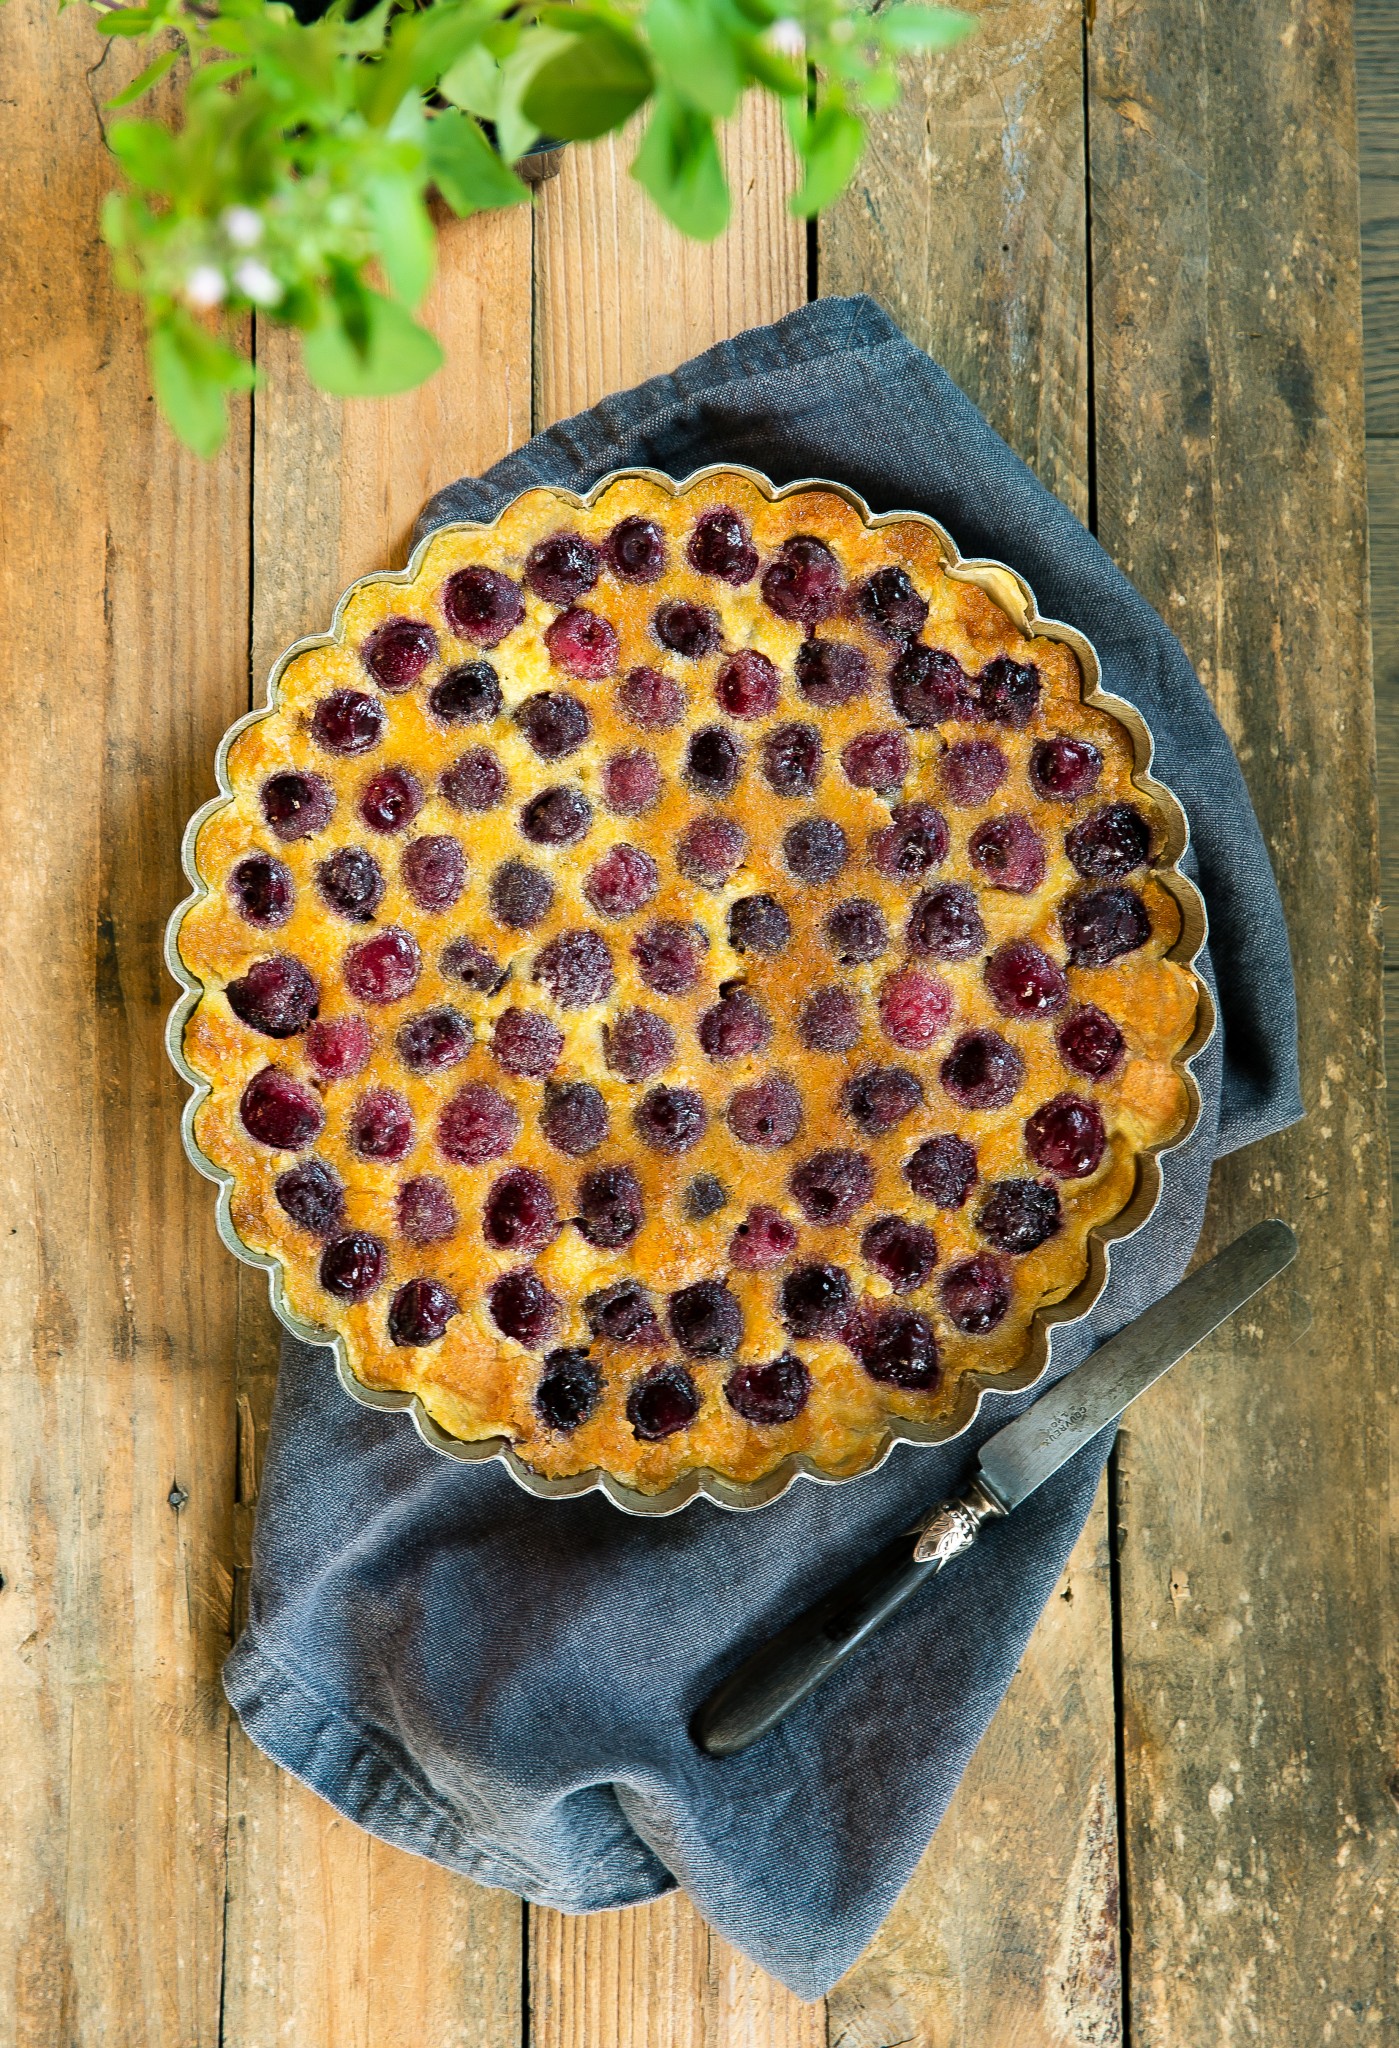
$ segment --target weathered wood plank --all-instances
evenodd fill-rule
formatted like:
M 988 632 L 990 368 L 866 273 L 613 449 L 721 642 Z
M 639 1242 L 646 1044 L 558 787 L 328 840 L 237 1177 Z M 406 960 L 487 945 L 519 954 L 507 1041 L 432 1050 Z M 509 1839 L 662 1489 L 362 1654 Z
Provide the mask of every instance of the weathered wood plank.
M 906 66 L 904 102 L 883 119 L 852 192 L 820 227 L 819 276 L 823 291 L 869 290 L 956 377 L 996 427 L 1080 517 L 1088 511 L 1087 282 L 1081 12 L 1071 0 L 983 8 L 981 34 L 950 57 Z M 852 2048 L 879 2048 L 892 2039 L 1010 2044 L 1113 2043 L 1120 2037 L 1114 1711 L 1104 1498 L 1100 1496 L 1059 1592 L 1028 1647 L 1023 1667 L 906 1895 L 871 1949 L 831 1997 L 833 2037 Z
M 1366 424 L 1371 434 L 1399 436 L 1399 32 L 1389 0 L 1356 0 L 1354 23 L 1359 147 L 1361 244 L 1364 297 Z
M 1393 1785 L 1393 1632 L 1385 1489 L 1394 1364 L 1380 1040 L 1371 702 L 1366 628 L 1359 285 L 1349 9 L 1336 0 L 1301 14 L 1285 0 L 1221 14 L 1173 0 L 1101 0 L 1091 41 L 1098 509 L 1103 540 L 1181 634 L 1237 743 L 1289 911 L 1299 987 L 1307 1122 L 1217 1169 L 1209 1245 L 1270 1210 L 1291 1217 L 1303 1237 L 1299 1264 L 1264 1300 L 1140 1403 L 1119 1460 L 1132 2037 L 1143 2042 L 1376 2040 L 1394 2028 L 1392 1910 L 1399 1846 Z
M 1392 1210 L 1399 1219 L 1399 439 L 1371 438 L 1367 443 L 1372 619 L 1384 939 L 1385 1021 L 1385 1053 Z
M 228 1932 L 223 2048 L 260 2048 L 277 2039 L 333 2048 L 513 2048 L 521 2033 L 521 1908 L 511 1896 L 481 1888 L 367 1837 L 269 1763 L 234 1727 L 231 1737 Z M 411 525 L 426 495 L 456 475 L 483 467 L 529 435 L 531 220 L 521 211 L 447 226 L 440 246 L 440 273 L 424 315 L 448 348 L 448 365 L 427 387 L 393 400 L 343 405 L 309 389 L 285 334 L 263 334 L 259 352 L 270 383 L 256 403 L 254 477 L 254 686 L 260 697 L 266 670 L 288 640 L 323 627 L 341 590 L 355 575 L 404 561 Z M 275 1386 L 277 1345 L 261 1275 L 242 1274 L 239 1370 L 245 1468 L 258 1464 Z M 245 1496 L 239 1509 L 240 1535 L 247 1540 L 253 1505 Z
M 679 362 L 716 340 L 789 311 L 806 299 L 805 234 L 786 209 L 792 169 L 780 125 L 769 107 L 747 108 L 726 140 L 726 159 L 735 197 L 735 221 L 724 238 L 708 248 L 685 242 L 660 220 L 626 170 L 636 143 L 634 135 L 567 152 L 561 176 L 542 190 L 536 225 L 536 425 L 542 427 Z M 581 1918 L 531 1912 L 531 2044 L 539 2048 L 751 2048 L 814 2048 L 825 2039 L 820 2007 L 804 2006 L 711 1933 L 682 1896 L 643 1909 Z
M 113 172 L 101 144 L 99 106 L 128 72 L 124 54 L 104 65 L 89 14 L 20 0 L 0 17 L 6 97 L 0 101 L 0 161 L 9 247 L 0 283 L 7 362 L 0 404 L 0 651 L 9 708 L 0 783 L 14 848 L 0 900 L 3 959 L 3 1409 L 0 1431 L 0 1789 L 0 2038 L 21 2048 L 99 2041 L 114 2048 L 217 2041 L 223 1884 L 225 1718 L 217 1681 L 226 1632 L 232 1462 L 234 1278 L 214 1234 L 212 1205 L 186 1168 L 177 1131 L 182 1092 L 162 1053 L 162 1017 L 174 994 L 160 967 L 160 928 L 179 893 L 179 828 L 209 787 L 212 746 L 240 701 L 246 667 L 247 545 L 246 413 L 239 412 L 227 461 L 205 469 L 178 450 L 149 402 L 139 311 L 113 289 L 97 216 Z M 161 1908 L 133 1939 L 132 1911 L 157 1900 Z

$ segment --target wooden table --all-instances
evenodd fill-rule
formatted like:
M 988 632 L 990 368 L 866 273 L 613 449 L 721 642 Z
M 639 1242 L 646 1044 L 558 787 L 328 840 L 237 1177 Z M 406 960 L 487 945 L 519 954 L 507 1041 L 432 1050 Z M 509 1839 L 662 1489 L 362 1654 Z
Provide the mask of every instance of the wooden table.
M 575 151 L 535 208 L 447 228 L 431 312 L 450 364 L 422 393 L 347 409 L 308 390 L 280 334 L 256 337 L 268 381 L 211 467 L 178 452 L 150 403 L 135 311 L 112 290 L 96 218 L 110 176 L 98 116 L 125 53 L 104 59 L 85 11 L 14 0 L 0 15 L 6 258 L 0 500 L 9 692 L 3 745 L 4 1425 L 0 1433 L 0 2040 L 20 2048 L 274 2048 L 894 2048 L 1163 2048 L 1393 2040 L 1396 1807 L 1393 1629 L 1384 1535 L 1393 1372 L 1380 1036 L 1351 19 L 1341 0 L 1204 8 L 1189 0 L 988 1 L 980 40 L 952 58 L 914 66 L 853 191 L 811 236 L 783 210 L 791 173 L 775 122 L 756 112 L 730 138 L 737 223 L 715 249 L 684 248 L 646 211 L 619 146 Z M 276 1347 L 260 1281 L 227 1258 L 176 1133 L 181 1091 L 162 1054 L 161 927 L 179 892 L 178 830 L 210 788 L 212 750 L 287 639 L 321 625 L 352 575 L 398 562 L 423 495 L 598 397 L 820 292 L 873 291 L 1103 540 L 1184 639 L 1238 747 L 1288 901 L 1301 996 L 1308 1121 L 1219 1168 L 1207 1244 L 1274 1210 L 1299 1225 L 1305 1252 L 1286 1282 L 1134 1410 L 1095 1513 L 944 1827 L 881 1935 L 824 2006 L 803 2007 L 708 1931 L 683 1900 L 582 1920 L 533 1910 L 370 1841 L 269 1765 L 232 1724 L 217 1679 L 241 1599 Z

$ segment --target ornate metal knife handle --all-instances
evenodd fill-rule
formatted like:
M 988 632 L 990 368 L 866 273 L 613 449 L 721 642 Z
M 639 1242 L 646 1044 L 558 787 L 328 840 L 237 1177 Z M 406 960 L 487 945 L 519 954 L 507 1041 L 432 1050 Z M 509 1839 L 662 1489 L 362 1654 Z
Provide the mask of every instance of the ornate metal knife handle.
M 913 1554 L 915 1561 L 934 1564 L 939 1571 L 953 1558 L 972 1546 L 986 1521 L 1003 1516 L 1006 1510 L 979 1479 L 974 1479 L 961 1493 L 938 1506 L 918 1528 L 918 1537 Z

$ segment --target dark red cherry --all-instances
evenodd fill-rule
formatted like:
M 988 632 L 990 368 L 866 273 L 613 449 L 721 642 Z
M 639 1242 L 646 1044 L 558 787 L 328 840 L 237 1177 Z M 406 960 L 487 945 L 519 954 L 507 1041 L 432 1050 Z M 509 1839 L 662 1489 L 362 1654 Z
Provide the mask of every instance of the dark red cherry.
M 427 703 L 430 711 L 439 722 L 448 726 L 488 723 L 501 714 L 503 703 L 497 672 L 488 661 L 479 660 L 450 668 L 429 692 Z
M 282 953 L 252 963 L 243 977 L 227 984 L 226 995 L 231 1009 L 243 1023 L 269 1037 L 283 1039 L 302 1032 L 317 1013 L 319 1001 L 318 985 L 302 961 Z
M 695 926 L 667 920 L 657 920 L 647 926 L 634 938 L 631 949 L 643 981 L 656 992 L 667 995 L 680 995 L 688 992 L 699 979 L 705 946 L 704 934 Z
M 838 607 L 841 596 L 841 569 L 834 555 L 821 540 L 808 536 L 794 536 L 786 541 L 762 574 L 761 588 L 764 601 L 777 616 L 811 629 Z
M 917 1077 L 906 1068 L 892 1065 L 864 1069 L 845 1084 L 841 1094 L 841 1108 L 864 1135 L 873 1138 L 883 1136 L 894 1129 L 924 1102 L 924 1091 Z
M 295 1224 L 316 1238 L 326 1239 L 340 1228 L 344 1207 L 344 1189 L 338 1175 L 322 1161 L 309 1158 L 276 1177 L 274 1190 L 278 1204 Z
M 554 886 L 548 875 L 538 868 L 520 861 L 511 860 L 502 864 L 492 876 L 488 893 L 491 912 L 500 923 L 513 930 L 527 930 L 539 923 L 549 911 L 554 897 Z
M 695 1357 L 727 1356 L 737 1349 L 742 1337 L 743 1317 L 738 1299 L 723 1283 L 716 1280 L 704 1280 L 679 1290 L 671 1296 L 668 1308 L 668 1322 L 675 1341 L 686 1354 Z
M 637 1083 L 652 1078 L 670 1063 L 675 1053 L 674 1033 L 664 1019 L 643 1009 L 630 1008 L 619 1011 L 603 1031 L 604 1056 L 608 1068 L 626 1081 Z
M 355 1014 L 314 1022 L 307 1031 L 305 1049 L 307 1059 L 320 1078 L 328 1082 L 357 1076 L 369 1062 L 372 1046 L 371 1034 L 364 1019 Z
M 858 1001 L 850 991 L 839 987 L 827 987 L 816 991 L 803 1007 L 798 1028 L 802 1042 L 812 1050 L 830 1053 L 846 1051 L 855 1044 L 860 1034 L 861 1027 Z
M 624 581 L 647 583 L 657 580 L 666 566 L 667 552 L 663 530 L 653 521 L 637 516 L 621 520 L 607 536 L 606 551 L 609 564 L 614 574 Z
M 681 875 L 701 887 L 718 888 L 727 882 L 742 860 L 746 842 L 742 829 L 732 819 L 712 814 L 696 818 L 682 835 L 676 847 L 676 863 Z
M 825 1263 L 813 1263 L 799 1267 L 784 1278 L 779 1295 L 781 1319 L 794 1337 L 810 1339 L 837 1337 L 846 1328 L 854 1306 L 854 1295 L 848 1275 L 841 1266 Z
M 1032 1114 L 1025 1124 L 1025 1147 L 1034 1163 L 1061 1178 L 1081 1178 L 1095 1171 L 1102 1159 L 1107 1144 L 1103 1117 L 1095 1104 L 1066 1092 L 1055 1097 Z
M 609 1117 L 605 1101 L 600 1091 L 589 1082 L 572 1082 L 546 1090 L 545 1106 L 540 1121 L 544 1136 L 555 1149 L 569 1157 L 583 1157 L 595 1150 L 609 1135 Z
M 736 785 L 741 765 L 741 749 L 733 734 L 721 726 L 707 726 L 694 733 L 687 747 L 683 772 L 685 781 L 698 795 L 714 798 L 728 797 Z
M 790 872 L 800 880 L 815 887 L 833 880 L 842 870 L 848 857 L 848 843 L 844 831 L 835 820 L 822 817 L 808 817 L 789 827 L 782 837 L 783 858 Z
M 411 842 L 405 849 L 400 862 L 400 873 L 410 895 L 420 908 L 429 912 L 444 912 L 456 903 L 465 887 L 466 861 L 460 844 L 449 835 L 427 835 Z
M 682 1212 L 688 1221 L 703 1221 L 718 1213 L 728 1205 L 729 1198 L 728 1191 L 722 1182 L 713 1174 L 699 1174 L 687 1184 L 682 1197 Z
M 820 773 L 823 748 L 820 734 L 814 726 L 801 722 L 783 724 L 766 735 L 761 747 L 761 764 L 764 778 L 776 795 L 789 798 L 808 797 L 814 790 Z
M 731 716 L 744 720 L 767 716 L 776 706 L 780 693 L 780 679 L 776 666 L 756 649 L 744 649 L 730 656 L 720 668 L 715 683 L 715 697 L 721 708 Z
M 925 1140 L 907 1162 L 904 1171 L 911 1188 L 921 1198 L 945 1210 L 962 1208 L 978 1176 L 977 1157 L 974 1147 L 959 1135 L 944 1133 Z
M 1002 1014 L 1024 1020 L 1035 1020 L 1056 1014 L 1068 999 L 1068 981 L 1061 967 L 1029 940 L 1015 940 L 999 948 L 986 963 L 985 978 L 991 997 Z
M 397 615 L 388 618 L 367 637 L 360 650 L 361 661 L 383 691 L 397 692 L 409 689 L 437 655 L 437 635 L 425 621 Z
M 798 1239 L 797 1227 L 773 1207 L 756 1205 L 738 1226 L 730 1242 L 729 1257 L 733 1266 L 743 1270 L 765 1270 L 781 1263 L 794 1249 Z
M 512 1104 L 495 1089 L 484 1083 L 469 1083 L 445 1105 L 437 1121 L 437 1144 L 445 1156 L 456 1164 L 475 1166 L 509 1153 L 520 1135 L 520 1118 Z
M 913 953 L 947 961 L 969 958 L 983 950 L 987 942 L 987 933 L 973 892 L 963 884 L 945 883 L 925 892 L 916 899 L 909 919 L 905 937 L 907 948 Z
M 792 1142 L 802 1125 L 801 1094 L 790 1081 L 780 1075 L 771 1075 L 752 1085 L 737 1090 L 727 1106 L 726 1117 L 731 1131 L 742 1143 L 763 1148 L 776 1148 Z
M 539 1251 L 552 1242 L 560 1227 L 556 1203 L 548 1181 L 538 1171 L 518 1166 L 501 1175 L 488 1191 L 483 1210 L 483 1233 L 488 1243 L 497 1249 L 530 1253 Z
M 874 1185 L 873 1169 L 865 1154 L 849 1150 L 833 1149 L 812 1155 L 793 1172 L 788 1185 L 810 1223 L 826 1225 L 844 1224 L 871 1199 Z
M 883 914 L 875 903 L 866 898 L 855 897 L 844 900 L 828 913 L 823 926 L 826 942 L 842 965 L 851 965 L 871 961 L 884 952 L 889 944 L 889 933 Z
M 535 844 L 566 845 L 575 843 L 587 834 L 593 821 L 592 805 L 581 790 L 572 786 L 557 786 L 544 790 L 529 800 L 520 813 L 520 828 L 524 836 Z
M 644 1218 L 644 1207 L 640 1183 L 630 1167 L 614 1164 L 593 1169 L 582 1176 L 579 1185 L 578 1230 L 588 1242 L 601 1249 L 620 1249 L 631 1243 L 641 1228 Z
M 1102 879 L 1124 875 L 1145 864 L 1149 856 L 1151 835 L 1148 822 L 1137 807 L 1128 803 L 1115 803 L 1094 810 L 1066 835 L 1065 848 L 1074 867 L 1085 878 Z
M 396 1048 L 403 1065 L 411 1072 L 418 1074 L 442 1071 L 458 1063 L 466 1057 L 473 1040 L 473 1027 L 462 1013 L 448 1005 L 439 1005 L 422 1012 L 401 1024 L 396 1037 Z
M 586 1298 L 583 1307 L 594 1337 L 613 1344 L 658 1344 L 664 1341 L 663 1333 L 646 1290 L 633 1281 L 621 1281 Z
M 558 616 L 546 630 L 544 637 L 551 659 L 556 665 L 577 678 L 592 681 L 600 680 L 615 672 L 619 649 L 618 635 L 609 621 L 585 607 L 574 607 Z
M 317 866 L 315 873 L 317 891 L 328 908 L 349 922 L 364 923 L 371 921 L 384 895 L 385 883 L 380 863 L 366 850 L 355 845 L 339 848 Z
M 294 885 L 290 869 L 282 862 L 265 853 L 255 853 L 242 859 L 232 868 L 228 880 L 228 893 L 239 913 L 247 922 L 261 928 L 272 929 L 284 924 L 290 916 L 294 899 Z
M 370 1161 L 394 1163 L 402 1159 L 410 1148 L 414 1137 L 413 1121 L 407 1102 L 401 1093 L 388 1087 L 368 1091 L 352 1108 L 347 1127 L 347 1141 L 352 1152 L 359 1158 Z
M 876 1381 L 912 1391 L 933 1392 L 942 1379 L 933 1327 L 926 1317 L 913 1310 L 892 1307 L 870 1311 L 853 1325 L 848 1339 L 866 1373 Z
M 684 600 L 670 600 L 657 607 L 652 620 L 653 632 L 661 644 L 684 659 L 701 659 L 714 651 L 720 645 L 721 625 L 717 612 L 704 605 Z
M 934 1233 L 924 1225 L 891 1215 L 878 1218 L 865 1229 L 861 1242 L 862 1255 L 869 1268 L 886 1280 L 896 1295 L 913 1292 L 925 1285 L 937 1262 L 937 1246 Z
M 914 642 L 901 653 L 890 672 L 890 692 L 894 707 L 907 724 L 916 729 L 929 729 L 946 722 L 975 716 L 972 684 L 963 667 L 950 652 Z
M 1066 942 L 1070 963 L 1082 967 L 1099 967 L 1143 946 L 1151 937 L 1151 921 L 1145 905 L 1135 890 L 1122 886 L 1082 890 L 1066 898 L 1060 906 L 1060 925 Z
M 397 1289 L 392 1298 L 388 1316 L 388 1331 L 391 1341 L 397 1346 L 423 1347 L 439 1341 L 445 1333 L 449 1322 L 460 1310 L 455 1297 L 443 1283 L 427 1277 L 420 1277 L 409 1281 Z
M 317 1096 L 281 1069 L 268 1066 L 253 1075 L 242 1092 L 239 1109 L 240 1119 L 249 1136 L 269 1148 L 292 1151 L 303 1149 L 319 1135 L 324 1123 L 324 1112 Z
M 891 564 L 876 571 L 858 587 L 854 595 L 854 610 L 879 637 L 895 643 L 915 638 L 927 620 L 929 607 L 902 566 Z
M 758 570 L 758 555 L 746 523 L 732 507 L 720 506 L 701 515 L 690 535 L 686 547 L 687 559 L 696 571 L 737 587 L 752 581 Z
M 545 988 L 562 1009 L 575 1009 L 602 1002 L 614 986 L 615 974 L 610 951 L 599 935 L 587 929 L 571 929 L 560 932 L 543 947 L 535 958 L 533 979 Z
M 649 753 L 639 750 L 627 750 L 612 756 L 604 765 L 602 777 L 604 797 L 609 808 L 624 816 L 638 815 L 652 808 L 660 796 L 662 780 L 658 765 Z
M 879 1016 L 882 1030 L 893 1043 L 905 1049 L 923 1050 L 933 1044 L 946 1028 L 953 1011 L 953 991 L 941 978 L 921 968 L 911 966 L 899 970 L 883 983 L 879 998 Z
M 935 807 L 923 802 L 912 802 L 895 808 L 889 825 L 872 834 L 869 841 L 869 853 L 874 866 L 883 874 L 896 881 L 916 880 L 941 864 L 947 855 L 950 837 L 945 817 Z
M 1097 785 L 1103 766 L 1103 757 L 1099 749 L 1087 740 L 1057 736 L 1036 743 L 1031 754 L 1029 771 L 1031 783 L 1038 794 L 1051 801 L 1072 802 L 1089 795 Z
M 557 1024 L 542 1014 L 512 1006 L 501 1013 L 496 1022 L 491 1041 L 492 1055 L 506 1071 L 524 1078 L 539 1079 L 551 1073 L 557 1065 L 564 1048 L 564 1036 Z
M 1024 1078 L 1024 1063 L 1014 1048 L 994 1030 L 980 1029 L 963 1033 L 943 1060 L 939 1072 L 942 1085 L 955 1101 L 972 1110 L 1002 1107 L 1013 1098 Z
M 411 1177 L 400 1185 L 396 1203 L 396 1220 L 399 1233 L 406 1241 L 420 1247 L 449 1238 L 457 1231 L 460 1221 L 455 1203 L 446 1184 L 438 1177 L 425 1174 Z
M 440 962 L 443 973 L 479 993 L 494 994 L 503 984 L 509 969 L 502 968 L 490 951 L 463 936 L 451 942 L 442 952 Z
M 730 906 L 727 928 L 730 943 L 739 953 L 750 952 L 773 957 L 783 951 L 791 938 L 791 920 L 782 905 L 770 895 L 762 894 L 738 899 Z
M 565 606 L 587 593 L 596 582 L 602 566 L 602 551 L 578 531 L 560 531 L 538 542 L 530 551 L 525 564 L 525 580 L 534 593 L 549 602 Z
M 600 916 L 618 918 L 633 915 L 655 896 L 660 886 L 660 871 L 650 855 L 630 844 L 617 844 L 591 871 L 584 884 L 584 895 Z
M 443 773 L 440 786 L 445 799 L 458 810 L 482 812 L 495 808 L 504 797 L 508 784 L 504 770 L 497 756 L 485 747 L 467 751 Z
M 796 1355 L 788 1354 L 771 1362 L 743 1366 L 736 1369 L 725 1382 L 724 1395 L 729 1404 L 742 1419 L 759 1426 L 775 1426 L 792 1421 L 804 1408 L 810 1396 L 811 1378 L 807 1367 Z
M 363 788 L 359 804 L 359 815 L 370 829 L 385 834 L 405 829 L 416 817 L 424 801 L 423 789 L 416 776 L 405 767 L 395 766 L 378 771 Z
M 1061 1058 L 1070 1069 L 1090 1079 L 1102 1079 L 1111 1074 L 1121 1062 L 1126 1048 L 1125 1038 L 1117 1025 L 1100 1009 L 1090 1004 L 1074 1011 L 1060 1024 L 1056 1033 L 1056 1044 Z
M 601 1397 L 603 1383 L 601 1373 L 591 1361 L 585 1348 L 572 1347 L 553 1351 L 548 1356 L 534 1395 L 534 1408 L 541 1421 L 549 1428 L 565 1433 L 575 1430 L 595 1412 Z
M 702 1136 L 707 1124 L 707 1115 L 702 1098 L 692 1089 L 659 1086 L 649 1091 L 636 1108 L 633 1120 L 639 1139 L 651 1149 L 669 1155 L 678 1155 L 692 1148 Z
M 821 708 L 832 708 L 848 702 L 867 688 L 870 677 L 870 663 L 863 651 L 849 642 L 812 637 L 803 642 L 796 655 L 795 672 L 799 695 Z
M 1009 1275 L 1002 1263 L 990 1253 L 979 1253 L 947 1269 L 941 1281 L 939 1293 L 942 1307 L 955 1328 L 964 1335 L 977 1336 L 986 1334 L 999 1325 L 1010 1307 L 1012 1295 Z
M 483 567 L 468 567 L 452 574 L 442 588 L 442 608 L 449 625 L 456 636 L 488 649 L 495 646 L 524 619 L 524 599 L 517 585 L 499 571 Z
M 696 1033 L 702 1049 L 712 1059 L 719 1061 L 748 1056 L 761 1050 L 771 1039 L 771 1024 L 760 1003 L 744 989 L 733 989 L 701 1015 Z
M 591 730 L 591 719 L 586 707 L 569 693 L 547 691 L 531 696 L 518 708 L 516 719 L 530 746 L 541 759 L 550 760 L 561 759 L 575 752 L 588 737 Z
M 421 952 L 413 935 L 402 928 L 391 927 L 349 948 L 344 956 L 343 973 L 346 986 L 358 1000 L 378 1004 L 393 1003 L 408 995 L 416 984 L 422 968 Z
M 689 1426 L 699 1412 L 701 1398 L 691 1374 L 680 1364 L 667 1364 L 654 1368 L 632 1386 L 626 1402 L 626 1414 L 636 1437 L 643 1441 L 659 1441 Z
M 1048 1183 L 1026 1179 L 1008 1179 L 993 1183 L 977 1215 L 977 1227 L 999 1250 L 1014 1255 L 1027 1255 L 1058 1232 L 1061 1224 L 1061 1206 L 1057 1190 Z
M 858 735 L 847 744 L 841 754 L 842 768 L 853 786 L 870 789 L 887 796 L 901 787 L 909 772 L 912 759 L 908 743 L 903 733 L 888 729 L 868 731 Z
M 490 1289 L 487 1302 L 492 1319 L 503 1334 L 529 1349 L 542 1348 L 558 1328 L 562 1313 L 560 1305 L 533 1269 L 525 1268 L 503 1275 Z
M 974 807 L 985 803 L 1004 783 L 1009 773 L 1009 762 L 1003 750 L 992 741 L 974 739 L 955 743 L 947 748 L 939 764 L 940 780 L 950 802 L 959 807 Z
M 618 701 L 623 714 L 629 722 L 646 730 L 665 730 L 677 724 L 684 708 L 684 693 L 673 679 L 652 668 L 640 666 L 630 671 L 619 686 Z
M 987 663 L 976 679 L 975 688 L 981 717 L 1020 730 L 1026 727 L 1034 716 L 1040 697 L 1039 673 L 1035 665 L 1016 663 L 1003 655 Z
M 387 1248 L 381 1239 L 366 1231 L 355 1230 L 335 1237 L 327 1244 L 320 1260 L 319 1277 L 322 1288 L 338 1300 L 357 1303 L 369 1298 L 381 1284 L 386 1274 L 388 1261 Z
M 312 732 L 316 742 L 328 751 L 347 756 L 358 756 L 371 750 L 380 742 L 386 723 L 385 712 L 379 701 L 365 693 L 349 689 L 341 689 L 331 693 L 317 703 L 312 718 Z
M 280 841 L 289 842 L 312 836 L 326 828 L 335 808 L 334 790 L 324 777 L 309 771 L 288 771 L 270 777 L 263 785 L 260 795 L 262 811 L 268 824 Z
M 993 886 L 1017 894 L 1032 894 L 1045 879 L 1046 857 L 1043 842 L 1030 821 L 1021 814 L 1013 813 L 987 820 L 972 834 L 968 844 L 969 856 L 973 864 Z

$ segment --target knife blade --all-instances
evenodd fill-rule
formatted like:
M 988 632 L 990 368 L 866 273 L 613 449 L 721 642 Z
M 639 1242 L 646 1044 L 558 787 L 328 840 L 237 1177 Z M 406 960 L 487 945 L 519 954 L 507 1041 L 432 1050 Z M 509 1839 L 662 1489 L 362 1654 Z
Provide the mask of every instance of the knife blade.
M 824 1682 L 907 1599 L 975 1541 L 985 1523 L 1010 1513 L 1137 1397 L 1291 1263 L 1299 1246 L 1288 1224 L 1272 1218 L 1257 1225 L 1180 1283 L 980 1447 L 975 1475 L 960 1493 L 932 1510 L 738 1667 L 700 1706 L 691 1723 L 692 1739 L 711 1756 L 729 1756 L 757 1741 Z

